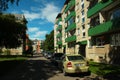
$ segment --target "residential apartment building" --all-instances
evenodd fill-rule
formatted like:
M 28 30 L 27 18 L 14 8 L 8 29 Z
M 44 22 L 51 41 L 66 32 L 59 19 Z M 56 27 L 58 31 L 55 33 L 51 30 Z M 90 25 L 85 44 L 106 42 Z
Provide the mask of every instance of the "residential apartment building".
M 80 54 L 86 57 L 87 59 L 96 61 L 97 62 L 101 62 L 114 63 L 119 64 L 118 59 L 120 59 L 120 51 L 119 53 L 120 45 L 120 30 L 119 26 L 120 22 L 120 1 L 118 0 L 66 0 L 66 1 L 62 9 L 60 14 L 56 17 L 56 20 L 54 28 L 54 41 L 55 50 L 56 52 L 60 52 L 74 54 Z
M 89 57 L 89 59 L 92 59 L 96 61 L 100 61 L 103 60 L 109 63 L 113 63 L 117 64 L 119 63 L 118 61 L 120 58 L 120 51 L 119 53 L 120 47 L 120 1 L 118 0 L 87 0 L 90 2 L 89 7 L 88 14 L 87 12 L 87 17 L 90 18 L 90 29 L 88 31 L 88 35 L 91 36 L 91 39 L 89 39 L 91 48 L 88 49 Z
M 3 52 L 7 50 L 9 51 L 9 55 L 22 55 L 26 48 L 26 40 L 28 36 L 26 36 L 26 29 L 24 29 L 24 33 L 23 34 L 24 38 L 20 39 L 22 43 L 19 47 L 15 48 L 8 48 L 10 49 L 3 48 Z M 21 24 L 27 25 L 26 24 L 27 22 L 24 15 L 22 14 L 9 14 L 12 15 L 15 17 L 15 21 Z M 2 14 L 5 15 L 9 15 L 7 14 Z M 19 28 L 19 27 L 18 26 L 18 28 Z
M 56 50 L 58 51 L 56 52 L 60 52 L 74 54 L 81 54 L 82 52 L 82 55 L 86 56 L 85 52 L 86 52 L 87 41 L 88 39 L 87 31 L 89 27 L 88 28 L 88 23 L 89 23 L 87 19 L 87 10 L 88 2 L 85 0 L 66 0 L 60 14 L 56 17 L 56 20 L 54 32 L 55 37 L 54 40 L 55 41 L 54 45 L 55 47 L 57 46 Z

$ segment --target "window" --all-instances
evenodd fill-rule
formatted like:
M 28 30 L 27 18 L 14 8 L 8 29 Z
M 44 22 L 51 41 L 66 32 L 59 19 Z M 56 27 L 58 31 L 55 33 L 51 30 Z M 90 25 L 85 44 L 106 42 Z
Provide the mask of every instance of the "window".
M 68 60 L 72 61 L 73 60 L 83 60 L 85 59 L 81 56 L 68 56 Z
M 84 4 L 81 5 L 82 9 L 84 9 Z
M 85 25 L 82 25 L 82 29 L 84 30 L 85 29 Z
M 105 37 L 99 37 L 97 38 L 96 39 L 96 46 L 104 46 L 105 41 L 104 38 Z
M 82 3 L 84 0 L 81 0 Z
M 90 28 L 90 23 L 89 24 L 88 22 L 87 27 Z
M 88 42 L 88 47 L 91 48 L 92 46 L 92 42 L 91 38 Z
M 80 35 L 80 28 L 78 28 L 78 35 Z
M 120 18 L 120 9 L 115 11 L 114 11 L 110 18 L 111 18 L 111 20 L 116 18 Z
M 78 23 L 80 20 L 80 18 L 78 14 L 76 21 Z
M 79 3 L 77 3 L 76 8 L 77 11 L 79 8 Z
M 68 26 L 75 22 L 75 20 L 76 19 L 72 18 L 68 21 Z
M 86 22 L 85 21 L 85 17 L 82 18 L 82 23 Z
M 84 15 L 84 10 L 81 11 L 82 15 Z
M 116 33 L 116 34 L 111 35 L 111 45 L 116 46 L 120 46 L 120 33 Z
M 85 36 L 85 32 L 83 32 L 83 39 Z

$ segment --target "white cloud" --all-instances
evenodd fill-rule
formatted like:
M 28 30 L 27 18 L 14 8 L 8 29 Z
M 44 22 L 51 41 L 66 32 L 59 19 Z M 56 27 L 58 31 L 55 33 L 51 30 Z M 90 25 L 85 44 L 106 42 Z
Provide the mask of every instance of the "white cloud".
M 27 19 L 31 21 L 31 20 L 38 19 L 40 18 L 40 14 L 38 13 L 33 13 L 35 12 L 30 13 L 29 11 L 23 10 L 22 11 Z
M 39 31 L 35 33 L 34 37 L 40 37 L 44 36 L 49 32 L 47 31 Z
M 35 27 L 30 27 L 32 28 L 28 28 L 29 33 L 30 32 L 34 32 L 39 31 L 39 28 Z
M 45 35 L 49 32 L 47 31 L 38 31 L 34 33 L 35 34 L 30 35 L 30 39 L 35 40 L 33 39 L 44 40 L 45 39 Z
M 26 10 L 22 10 L 22 11 L 27 19 L 31 21 L 35 19 L 39 19 L 46 20 L 46 22 L 50 22 L 54 23 L 55 19 L 58 14 L 60 10 L 58 7 L 59 6 L 56 6 L 52 3 L 47 3 L 43 6 L 45 7 L 31 7 L 31 9 L 32 11 L 36 11 L 37 12 L 31 12 Z
M 14 10 L 10 13 L 17 14 L 20 12 Z
M 45 39 L 45 35 L 49 32 L 47 31 L 39 31 L 41 30 L 37 27 L 30 27 L 32 28 L 28 28 L 28 32 L 27 33 L 31 35 L 29 36 L 31 40 L 32 38 L 32 40 L 37 39 L 41 40 Z
M 50 22 L 54 23 L 56 17 L 60 10 L 59 8 L 52 3 L 48 3 L 50 4 L 46 4 L 44 8 L 41 9 L 41 14 L 42 18 L 48 20 Z

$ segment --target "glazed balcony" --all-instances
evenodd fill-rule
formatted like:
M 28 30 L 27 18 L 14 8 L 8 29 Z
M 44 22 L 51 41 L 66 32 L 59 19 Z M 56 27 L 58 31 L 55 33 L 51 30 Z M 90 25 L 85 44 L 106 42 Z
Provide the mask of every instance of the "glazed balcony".
M 71 42 L 76 41 L 76 35 L 72 35 L 74 36 L 71 36 L 65 39 L 65 42 Z
M 113 0 L 108 0 L 104 2 L 104 0 L 98 3 L 90 9 L 89 9 L 87 13 L 87 17 L 89 18 L 95 14 L 99 12 L 103 9 L 108 6 L 112 3 L 113 3 Z
M 71 23 L 73 24 L 69 25 L 65 31 L 66 32 L 73 30 L 76 28 L 76 23 Z
M 120 26 L 120 18 L 119 18 L 105 22 L 102 24 L 101 24 L 89 29 L 88 32 L 89 37 L 90 36 L 94 36 L 106 33 L 116 30 L 119 30 L 120 28 L 119 24 Z
M 62 25 L 60 25 L 56 28 L 57 32 L 58 30 L 62 30 Z
M 72 11 L 65 19 L 65 23 L 67 21 L 72 17 L 76 15 L 75 11 Z
M 71 0 L 66 7 L 64 11 L 65 12 L 67 12 L 71 7 L 75 6 L 75 0 Z
M 58 38 L 62 37 L 62 33 L 58 33 L 57 35 L 57 39 Z
M 56 22 L 57 25 L 61 20 L 62 22 L 62 18 L 58 18 L 58 20 Z

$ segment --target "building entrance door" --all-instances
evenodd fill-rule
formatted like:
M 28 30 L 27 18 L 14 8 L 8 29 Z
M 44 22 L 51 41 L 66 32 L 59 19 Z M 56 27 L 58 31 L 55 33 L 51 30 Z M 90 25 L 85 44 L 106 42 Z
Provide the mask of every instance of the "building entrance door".
M 79 52 L 78 53 L 85 57 L 86 57 L 86 45 L 80 45 L 79 50 Z

